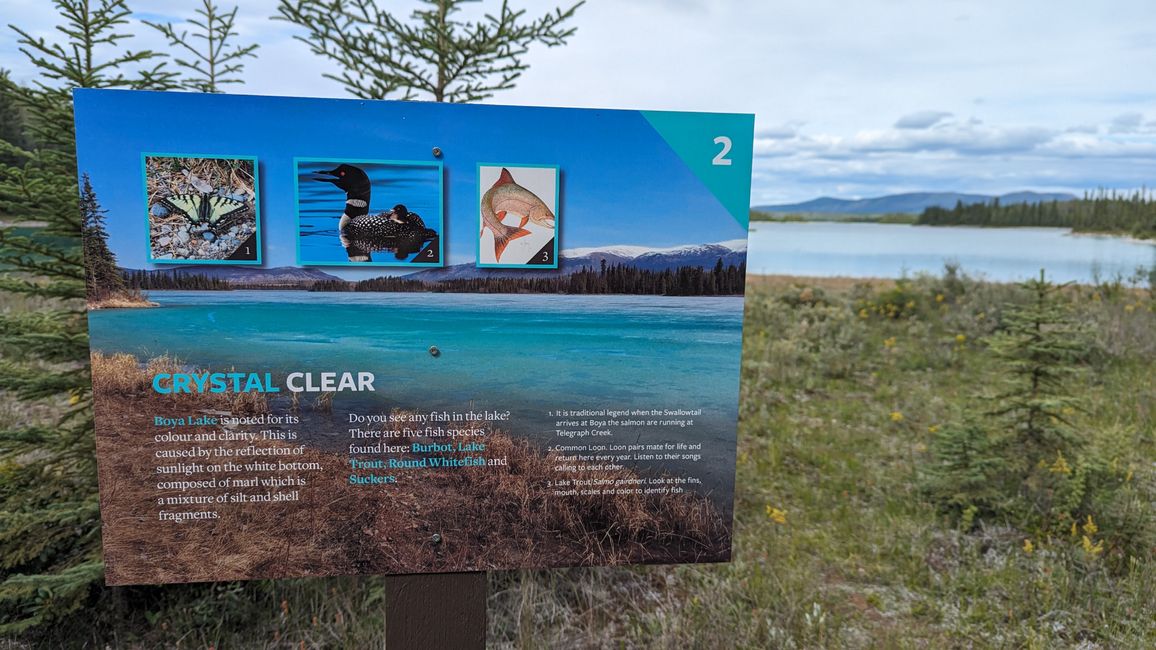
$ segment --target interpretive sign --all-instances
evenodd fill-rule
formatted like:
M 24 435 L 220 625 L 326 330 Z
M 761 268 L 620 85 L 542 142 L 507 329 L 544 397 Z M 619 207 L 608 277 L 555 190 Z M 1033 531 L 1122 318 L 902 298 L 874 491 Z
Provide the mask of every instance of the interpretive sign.
M 85 90 L 75 92 L 78 159 L 84 205 L 96 436 L 107 582 L 133 584 L 353 574 L 390 574 L 635 563 L 716 562 L 730 557 L 753 116 Z

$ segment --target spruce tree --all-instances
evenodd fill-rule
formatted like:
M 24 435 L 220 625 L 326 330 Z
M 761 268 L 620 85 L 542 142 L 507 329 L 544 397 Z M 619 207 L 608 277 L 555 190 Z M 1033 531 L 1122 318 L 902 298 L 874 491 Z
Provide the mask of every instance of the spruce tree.
M 80 202 L 80 208 L 82 216 L 82 240 L 85 263 L 85 283 L 87 296 L 90 302 L 117 295 L 126 293 L 126 286 L 113 253 L 107 243 L 108 235 L 104 225 L 104 217 L 105 211 L 101 208 L 91 184 L 88 174 L 83 174 L 82 179 Z
M 0 165 L 12 165 L 19 164 L 21 160 L 20 152 L 33 148 L 27 131 L 26 119 L 23 111 L 7 89 L 12 85 L 9 71 L 0 68 Z M 0 220 L 5 217 L 4 213 L 0 212 Z
M 86 324 L 83 309 L 85 274 L 80 236 L 87 215 L 79 208 L 71 103 L 72 87 L 171 88 L 174 80 L 154 51 L 128 51 L 124 46 L 130 12 L 123 0 L 55 0 L 62 22 L 57 28 L 60 40 L 54 43 L 16 27 L 17 44 L 42 76 L 32 86 L 20 86 L 2 77 L 3 91 L 27 118 L 29 148 L 7 139 L 2 147 L 18 162 L 0 167 L 0 210 L 15 222 L 37 227 L 23 229 L 0 228 L 0 290 L 5 296 L 0 321 L 0 398 L 16 404 L 28 417 L 0 425 L 0 575 L 0 633 L 9 634 L 52 623 L 90 603 L 104 575 L 101 558 Z
M 927 467 L 923 481 L 923 487 L 929 499 L 952 516 L 963 519 L 968 528 L 976 518 L 1000 512 L 1009 501 L 1006 485 L 1008 463 L 999 444 L 981 423 L 973 420 L 950 424 L 935 432 L 931 443 L 932 463 Z M 1013 485 L 1012 494 L 1019 488 Z
M 412 13 L 410 22 L 403 22 L 388 10 L 378 8 L 375 0 L 281 0 L 275 19 L 285 20 L 307 29 L 307 35 L 294 37 L 310 46 L 312 52 L 329 59 L 340 67 L 341 73 L 323 75 L 342 84 L 353 96 L 369 99 L 397 98 L 407 100 L 427 98 L 440 102 L 474 102 L 490 97 L 496 92 L 512 88 L 528 66 L 522 58 L 534 43 L 552 47 L 565 44 L 577 29 L 565 26 L 585 0 L 580 1 L 566 9 L 558 8 L 535 19 L 525 19 L 526 10 L 515 10 L 504 0 L 496 14 L 488 14 L 478 22 L 464 22 L 453 18 L 469 0 L 421 0 L 422 7 Z
M 1006 369 L 1005 387 L 995 397 L 991 414 L 1005 420 L 1016 446 L 1034 462 L 1043 457 L 1054 457 L 1057 452 L 1071 452 L 1077 440 L 1068 421 L 1068 414 L 1078 406 L 1068 382 L 1078 371 L 1078 360 L 1084 349 L 1083 336 L 1068 307 L 1058 296 L 1064 286 L 1048 282 L 1042 270 L 1039 278 L 1022 283 L 1029 294 L 1029 300 L 1023 304 L 1009 306 L 1004 315 L 1002 329 L 992 339 L 990 348 Z
M 245 57 L 255 57 L 256 44 L 236 45 L 230 42 L 238 35 L 235 29 L 235 20 L 238 9 L 235 5 L 231 11 L 225 11 L 210 0 L 203 0 L 203 7 L 196 10 L 196 17 L 186 20 L 194 29 L 191 35 L 187 29 L 179 32 L 172 23 L 142 22 L 163 34 L 173 48 L 184 52 L 188 58 L 174 57 L 174 62 L 186 71 L 181 83 L 182 87 L 202 92 L 214 93 L 222 92 L 222 85 L 241 83 Z

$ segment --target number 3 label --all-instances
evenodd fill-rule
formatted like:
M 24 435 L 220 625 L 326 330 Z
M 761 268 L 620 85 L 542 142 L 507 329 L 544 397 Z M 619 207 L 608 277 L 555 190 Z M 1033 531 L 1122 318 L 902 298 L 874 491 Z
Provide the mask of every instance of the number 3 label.
M 725 136 L 718 136 L 713 139 L 714 144 L 723 146 L 722 148 L 712 161 L 712 165 L 719 166 L 728 166 L 732 165 L 732 160 L 726 157 L 732 147 L 732 142 L 730 138 Z

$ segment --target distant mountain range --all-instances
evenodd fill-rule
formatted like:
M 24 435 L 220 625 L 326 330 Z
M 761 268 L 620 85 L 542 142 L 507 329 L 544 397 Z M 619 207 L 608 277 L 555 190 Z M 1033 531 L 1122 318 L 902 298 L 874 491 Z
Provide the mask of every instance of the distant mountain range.
M 577 272 L 587 268 L 599 268 L 604 260 L 608 265 L 623 264 L 644 270 L 659 271 L 684 267 L 700 267 L 710 270 L 721 259 L 724 266 L 741 264 L 745 259 L 747 243 L 745 239 L 709 244 L 687 245 L 665 248 L 654 248 L 626 245 L 569 249 L 561 251 L 559 270 L 499 269 L 477 268 L 474 263 L 454 265 L 442 268 L 425 269 L 408 274 L 402 277 L 427 282 L 482 278 L 519 278 L 550 277 L 559 273 L 568 274 Z
M 400 277 L 430 283 L 450 280 L 484 278 L 512 278 L 523 279 L 573 273 L 589 268 L 599 268 L 604 260 L 607 265 L 623 264 L 645 270 L 658 271 L 683 267 L 699 267 L 709 270 L 721 259 L 724 266 L 737 265 L 745 261 L 747 241 L 742 239 L 716 243 L 659 248 L 625 245 L 561 250 L 559 269 L 499 269 L 477 268 L 473 262 L 440 268 L 422 269 Z M 135 274 L 144 273 L 151 277 L 199 276 L 224 280 L 231 285 L 306 288 L 320 281 L 343 281 L 339 278 L 316 268 L 281 267 L 267 268 L 224 265 L 190 265 L 153 270 L 122 269 L 125 273 Z
M 997 197 L 993 195 L 971 194 L 952 192 L 922 192 L 889 195 L 873 198 L 852 200 L 823 197 L 800 203 L 773 205 L 754 206 L 753 210 L 776 213 L 874 214 L 901 213 L 918 214 L 928 207 L 953 208 L 959 200 L 966 204 L 991 202 Z M 997 196 L 1002 204 L 1049 202 L 1075 200 L 1077 196 L 1067 193 L 1043 193 L 1024 191 Z
M 166 276 L 170 277 L 191 276 L 200 276 L 224 280 L 231 284 L 253 286 L 259 285 L 278 286 L 307 286 L 319 281 L 340 280 L 337 276 L 332 275 L 315 268 L 300 268 L 291 266 L 267 268 L 221 265 L 191 265 L 178 267 L 144 271 L 150 276 Z M 136 274 L 142 271 L 135 269 L 122 269 Z

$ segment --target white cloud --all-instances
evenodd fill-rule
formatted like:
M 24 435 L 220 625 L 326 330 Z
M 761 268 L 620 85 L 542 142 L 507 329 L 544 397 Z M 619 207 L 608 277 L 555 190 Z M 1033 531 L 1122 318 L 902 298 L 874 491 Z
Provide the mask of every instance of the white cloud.
M 1156 99 L 1156 79 L 1135 72 L 1156 67 L 1156 40 L 1151 37 L 1151 0 L 1105 0 L 1093 3 L 1070 0 L 942 0 L 938 2 L 899 0 L 756 2 L 745 0 L 623 0 L 589 3 L 578 11 L 577 33 L 566 48 L 534 48 L 525 59 L 531 66 L 514 90 L 493 98 L 494 103 L 566 106 L 755 112 L 757 117 L 755 196 L 801 201 L 822 194 L 878 194 L 894 190 L 949 189 L 992 192 L 1026 189 L 1082 190 L 1089 187 L 1151 185 L 1156 174 L 1156 127 L 1150 114 Z M 246 84 L 238 92 L 314 96 L 343 96 L 341 86 L 321 76 L 330 66 L 292 38 L 299 28 L 271 19 L 279 0 L 246 0 L 237 15 L 241 38 L 260 42 L 259 59 L 247 61 Z M 5 0 L 4 20 L 54 39 L 52 5 L 42 0 Z M 30 80 L 33 73 L 10 37 L 0 38 L 0 67 L 13 68 L 16 79 Z M 188 0 L 130 0 L 130 4 L 159 16 L 191 16 Z M 131 47 L 164 48 L 162 38 L 141 28 Z M 467 6 L 464 18 L 476 17 L 493 6 L 494 0 Z M 546 10 L 544 3 L 510 0 L 532 14 Z M 389 6 L 408 14 L 414 0 L 390 0 Z M 1078 34 L 1080 38 L 1056 38 L 1056 34 Z
M 926 129 L 936 125 L 945 119 L 952 116 L 952 113 L 945 111 L 938 111 L 928 110 L 926 111 L 919 111 L 902 116 L 895 122 L 894 127 L 900 129 Z
M 1129 112 L 1118 115 L 1111 120 L 1109 131 L 1112 133 L 1135 133 L 1140 129 L 1144 121 L 1144 117 L 1142 113 L 1138 112 Z

